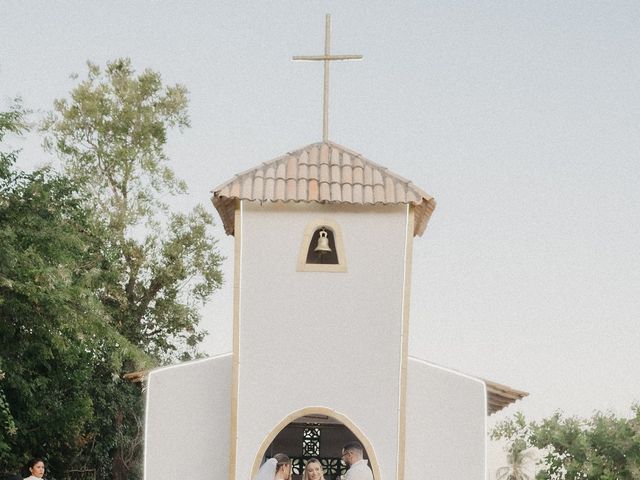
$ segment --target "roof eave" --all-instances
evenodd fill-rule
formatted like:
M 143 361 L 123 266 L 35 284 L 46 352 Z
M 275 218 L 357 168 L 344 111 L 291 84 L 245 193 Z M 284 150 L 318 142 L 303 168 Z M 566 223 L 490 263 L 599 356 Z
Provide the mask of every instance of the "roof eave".
M 214 206 L 218 212 L 222 221 L 226 235 L 234 235 L 235 230 L 235 216 L 236 200 L 241 200 L 236 197 L 219 196 L 219 191 L 215 191 L 211 199 Z M 432 214 L 436 206 L 436 201 L 432 198 L 423 198 L 421 202 L 414 205 L 414 236 L 422 236 L 425 231 Z M 344 204 L 349 202 L 313 201 L 296 201 L 296 203 L 305 203 Z M 285 203 L 292 201 L 278 201 Z M 254 202 L 259 200 L 250 200 Z

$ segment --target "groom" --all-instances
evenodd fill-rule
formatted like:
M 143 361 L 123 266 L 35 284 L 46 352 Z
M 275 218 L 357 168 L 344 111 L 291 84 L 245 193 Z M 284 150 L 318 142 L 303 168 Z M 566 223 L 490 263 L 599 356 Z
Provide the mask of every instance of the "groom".
M 345 444 L 342 450 L 342 460 L 349 466 L 349 470 L 347 472 L 342 478 L 342 480 L 373 480 L 373 475 L 367 461 L 363 458 L 364 452 L 363 445 L 356 441 Z

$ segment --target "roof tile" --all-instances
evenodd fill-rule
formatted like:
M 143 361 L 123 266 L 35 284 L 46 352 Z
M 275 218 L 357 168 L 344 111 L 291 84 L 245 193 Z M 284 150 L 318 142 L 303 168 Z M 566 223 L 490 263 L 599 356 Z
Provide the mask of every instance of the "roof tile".
M 332 182 L 331 185 L 331 201 L 334 202 L 341 202 L 342 200 L 342 191 L 340 183 L 336 182 Z
M 275 181 L 275 186 L 274 199 L 278 200 L 283 199 L 281 200 L 286 200 L 285 191 L 285 182 L 284 178 L 280 177 L 278 177 Z
M 331 157 L 330 161 L 331 165 L 340 165 L 341 163 L 340 158 L 341 156 L 339 150 L 335 148 L 331 148 Z
M 298 171 L 298 165 L 297 160 L 294 156 L 290 156 L 287 162 L 286 173 L 286 178 L 289 179 L 296 179 L 298 176 L 297 169 Z
M 322 182 L 328 182 L 331 180 L 329 168 L 329 165 L 325 163 L 321 163 L 320 165 L 319 174 L 319 181 Z
M 384 179 L 385 187 L 385 202 L 392 202 L 396 200 L 395 191 L 395 185 L 393 180 L 391 177 L 387 177 Z
M 373 178 L 372 180 L 374 185 L 382 185 L 383 183 L 382 177 L 382 173 L 378 170 L 372 170 Z
M 308 200 L 311 201 L 318 201 L 320 200 L 319 195 L 319 191 L 318 180 L 315 178 L 310 178 L 308 181 Z
M 265 182 L 264 200 L 276 200 L 276 198 L 274 194 L 274 184 L 275 182 L 273 177 L 267 177 L 266 181 Z M 252 199 L 255 200 L 257 199 Z
M 339 165 L 332 164 L 331 167 L 331 181 L 333 182 L 340 183 L 341 181 L 341 169 Z
M 353 203 L 360 204 L 364 203 L 363 200 L 363 186 L 361 183 L 355 184 L 354 182 L 353 187 Z
M 266 168 L 265 177 L 266 178 L 275 178 L 275 167 L 274 165 L 270 165 Z
M 323 142 L 320 146 L 320 152 L 319 163 L 322 164 L 328 164 L 329 162 L 329 144 Z
M 353 170 L 353 181 L 354 185 L 356 183 L 362 185 L 364 184 L 364 170 L 363 166 L 359 165 L 354 165 Z
M 249 198 L 253 198 L 253 193 L 254 179 L 249 176 L 247 176 L 242 180 L 241 191 L 241 195 Z
M 301 178 L 298 182 L 297 196 L 297 200 L 299 201 L 303 201 L 303 200 L 308 198 L 308 188 L 307 190 L 308 180 L 305 178 Z
M 365 165 L 364 168 L 364 175 L 363 184 L 371 186 L 373 184 L 373 180 L 372 169 L 370 165 Z
M 295 179 L 291 178 L 286 180 L 286 200 L 292 200 L 294 201 L 298 199 L 297 196 L 297 183 Z
M 229 196 L 232 197 L 240 197 L 240 182 L 236 180 L 231 186 L 230 184 L 230 191 Z
M 357 204 L 414 204 L 414 235 L 422 235 L 435 206 L 434 199 L 407 180 L 352 151 L 331 142 L 323 142 L 309 145 L 263 164 L 256 168 L 237 175 L 233 179 L 214 189 L 213 202 L 220 214 L 227 233 L 234 234 L 234 219 L 235 199 L 262 201 L 295 201 L 310 202 L 314 201 Z
M 372 186 L 369 184 L 363 186 L 363 203 L 367 204 L 371 204 L 374 203 L 374 199 Z
M 342 183 L 345 184 L 351 184 L 353 181 L 353 171 L 351 165 L 344 165 L 343 164 L 341 173 Z
M 264 180 L 262 176 L 260 175 L 259 177 L 257 174 L 254 180 L 254 184 L 253 199 L 257 199 L 264 198 Z
M 320 186 L 319 193 L 320 191 L 319 197 L 321 201 L 329 201 L 331 200 L 330 195 L 329 183 L 321 181 L 320 183 L 319 181 L 319 188 Z
M 319 161 L 319 150 L 317 146 L 318 145 L 312 145 L 310 149 L 308 149 L 308 159 L 309 165 L 318 165 Z M 303 150 L 307 152 L 307 149 Z
M 353 190 L 353 186 L 349 183 L 343 183 L 342 186 L 342 201 L 344 202 L 353 203 L 353 196 L 352 194 Z
M 373 198 L 373 203 L 385 203 L 385 190 L 383 185 L 381 184 L 374 184 L 373 189 L 373 194 L 374 200 Z

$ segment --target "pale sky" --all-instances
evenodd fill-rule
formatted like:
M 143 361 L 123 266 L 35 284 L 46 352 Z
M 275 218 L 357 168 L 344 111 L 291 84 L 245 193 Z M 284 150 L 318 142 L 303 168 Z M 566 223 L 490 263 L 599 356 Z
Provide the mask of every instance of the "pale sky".
M 185 209 L 199 202 L 209 206 L 210 190 L 235 174 L 322 138 L 322 65 L 291 61 L 291 56 L 323 53 L 324 13 L 332 13 L 332 54 L 364 54 L 363 61 L 332 64 L 329 139 L 356 151 L 410 180 L 436 198 L 438 206 L 423 237 L 415 239 L 410 332 L 410 354 L 460 371 L 530 392 L 530 397 L 505 411 L 507 415 L 519 409 L 534 419 L 548 416 L 558 409 L 585 417 L 597 409 L 625 415 L 640 393 L 640 1 L 437 2 L 327 1 L 3 1 L 0 5 L 0 101 L 3 109 L 19 94 L 37 119 L 77 83 L 68 77 L 75 72 L 84 78 L 86 59 L 100 63 L 127 55 L 139 71 L 147 67 L 161 72 L 166 83 L 180 82 L 190 89 L 192 129 L 171 135 L 169 151 L 173 168 L 190 185 L 190 196 L 179 204 Z M 212 333 L 204 346 L 210 354 L 231 349 L 232 239 L 216 228 L 225 262 L 226 285 L 205 309 L 205 327 Z M 50 161 L 35 139 L 15 143 L 24 148 L 20 166 L 27 168 Z

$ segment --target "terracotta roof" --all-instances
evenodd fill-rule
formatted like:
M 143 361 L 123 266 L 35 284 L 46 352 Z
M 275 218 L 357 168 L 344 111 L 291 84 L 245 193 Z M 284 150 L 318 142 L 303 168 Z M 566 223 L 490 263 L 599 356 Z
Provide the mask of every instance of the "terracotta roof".
M 284 155 L 237 175 L 229 181 L 214 189 L 212 200 L 221 217 L 227 234 L 234 235 L 234 220 L 235 200 L 298 202 L 341 203 L 366 205 L 381 204 L 410 204 L 414 206 L 414 235 L 422 235 L 436 204 L 433 198 L 402 177 L 352 151 L 331 142 L 321 142 L 312 144 Z
M 519 391 L 506 386 L 495 383 L 487 380 L 482 380 L 485 382 L 487 393 L 487 402 L 488 414 L 490 415 L 499 411 L 513 403 L 529 395 L 527 392 Z
M 123 378 L 133 383 L 141 383 L 147 380 L 148 374 L 149 374 L 149 370 L 139 370 L 141 371 L 136 371 L 127 373 L 123 375 Z

